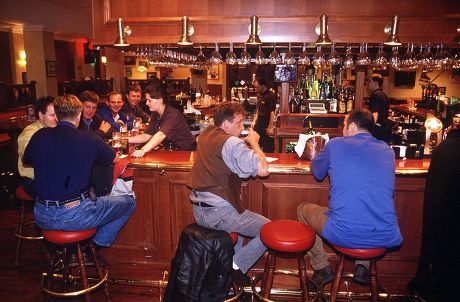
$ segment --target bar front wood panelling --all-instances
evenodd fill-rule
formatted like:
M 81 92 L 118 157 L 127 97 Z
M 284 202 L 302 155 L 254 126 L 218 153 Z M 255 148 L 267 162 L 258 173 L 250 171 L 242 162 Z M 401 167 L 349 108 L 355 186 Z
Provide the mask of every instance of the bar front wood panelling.
M 134 187 L 136 195 L 137 208 L 111 248 L 102 250 L 108 261 L 110 276 L 116 279 L 151 280 L 160 280 L 162 271 L 170 269 L 170 263 L 174 255 L 181 231 L 188 224 L 193 222 L 192 206 L 189 201 L 190 190 L 185 185 L 189 171 L 194 159 L 194 153 L 186 152 L 156 152 L 148 154 L 146 158 L 134 159 L 130 166 L 134 168 Z M 309 161 L 299 161 L 294 155 L 278 154 L 279 160 L 270 166 L 272 172 L 269 177 L 245 181 L 242 187 L 242 200 L 245 207 L 272 219 L 297 219 L 296 209 L 301 202 L 310 202 L 327 206 L 329 194 L 329 181 L 317 182 L 309 172 Z M 396 280 L 388 289 L 393 293 L 404 293 L 405 284 L 415 275 L 420 249 L 422 230 L 424 180 L 423 173 L 427 169 L 429 161 L 397 161 L 398 173 L 396 180 L 395 203 L 401 230 L 404 237 L 404 242 L 400 249 L 388 253 L 379 263 L 379 269 L 385 281 L 391 278 Z M 277 264 L 280 269 L 292 269 L 296 266 L 291 260 L 280 258 Z M 260 259 L 252 273 L 260 272 L 263 268 L 264 259 Z M 327 247 L 333 265 L 336 260 L 335 253 Z M 403 173 L 417 173 L 405 175 Z
M 177 0 L 166 1 L 154 0 L 150 1 L 144 0 L 133 1 L 123 0 L 93 0 L 93 27 L 95 44 L 106 45 L 112 44 L 116 36 L 116 19 L 120 17 L 132 28 L 132 36 L 127 39 L 133 44 L 168 43 L 176 43 L 181 32 L 180 18 L 185 15 L 190 18 L 190 22 L 195 28 L 195 34 L 191 37 L 196 43 L 233 42 L 245 42 L 248 36 L 249 16 L 258 15 L 262 31 L 260 35 L 263 42 L 314 42 L 317 37 L 314 30 L 319 21 L 319 15 L 328 14 L 329 35 L 333 41 L 341 43 L 357 43 L 361 42 L 380 43 L 387 37 L 383 30 L 396 13 L 400 16 L 399 34 L 402 42 L 427 43 L 452 43 L 457 34 L 456 29 L 460 21 L 460 6 L 456 0 L 446 0 L 434 2 L 429 0 L 411 1 L 351 1 L 341 0 L 287 1 L 275 0 L 231 1 L 217 0 L 199 1 Z

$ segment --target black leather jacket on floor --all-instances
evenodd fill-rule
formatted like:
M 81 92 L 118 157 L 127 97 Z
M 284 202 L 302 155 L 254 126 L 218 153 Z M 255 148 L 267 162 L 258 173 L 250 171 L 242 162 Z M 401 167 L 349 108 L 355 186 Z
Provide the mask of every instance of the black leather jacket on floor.
M 165 292 L 164 301 L 169 302 L 187 302 L 224 301 L 232 280 L 232 261 L 234 253 L 233 244 L 230 237 L 226 232 L 209 229 L 199 226 L 196 224 L 191 224 L 184 229 L 181 235 L 175 257 L 172 261 L 172 265 L 167 287 Z

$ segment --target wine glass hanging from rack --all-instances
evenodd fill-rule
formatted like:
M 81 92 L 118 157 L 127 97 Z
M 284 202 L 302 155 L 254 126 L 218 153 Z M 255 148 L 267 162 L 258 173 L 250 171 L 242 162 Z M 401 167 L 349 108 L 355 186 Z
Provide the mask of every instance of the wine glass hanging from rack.
M 340 53 L 332 47 L 326 60 L 324 52 L 320 48 L 316 48 L 316 52 L 310 48 L 306 49 L 305 45 L 291 46 L 295 49 L 300 47 L 300 51 L 293 51 L 288 48 L 285 57 L 285 64 L 297 61 L 298 65 L 307 65 L 312 64 L 317 68 L 324 68 L 328 65 L 334 65 L 338 64 L 348 69 L 358 65 L 368 65 L 375 69 L 384 69 L 389 66 L 397 70 L 404 70 L 411 71 L 421 68 L 428 70 L 436 69 L 443 70 L 453 68 L 459 68 L 459 56 L 460 50 L 447 49 L 441 45 L 435 46 L 436 50 L 432 51 L 429 44 L 419 46 L 419 50 L 415 51 L 413 44 L 408 44 L 406 49 L 400 52 L 398 47 L 384 50 L 381 44 L 372 56 L 367 49 L 367 43 L 362 43 L 356 61 L 350 45 L 345 47 L 345 53 Z M 218 45 L 208 59 L 201 49 L 198 55 L 183 52 L 176 48 L 170 49 L 163 45 L 136 45 L 133 51 L 140 61 L 147 61 L 150 66 L 166 67 L 170 68 L 181 67 L 203 70 L 208 69 L 211 63 L 217 64 L 219 60 L 223 60 L 218 52 Z M 240 61 L 236 56 L 233 51 L 233 43 L 231 43 L 230 49 L 225 58 L 226 64 L 235 64 L 241 61 L 245 65 L 252 61 L 258 65 L 273 64 L 279 64 L 283 61 L 275 46 L 268 59 L 265 59 L 265 55 L 260 46 L 253 59 L 248 51 L 243 51 Z M 308 55 L 313 55 L 311 62 Z

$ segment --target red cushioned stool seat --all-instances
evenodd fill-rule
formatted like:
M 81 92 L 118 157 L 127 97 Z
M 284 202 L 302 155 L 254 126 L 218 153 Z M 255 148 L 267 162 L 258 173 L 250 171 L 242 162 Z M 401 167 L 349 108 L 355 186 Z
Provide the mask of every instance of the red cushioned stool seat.
M 349 278 L 353 275 L 343 275 L 345 258 L 347 257 L 352 258 L 352 260 L 358 259 L 361 260 L 370 260 L 370 296 L 372 302 L 377 302 L 379 299 L 379 287 L 386 291 L 379 283 L 376 262 L 378 258 L 383 256 L 386 252 L 386 248 L 376 248 L 362 249 L 346 248 L 332 245 L 335 250 L 339 252 L 339 259 L 337 263 L 335 277 L 331 288 L 330 301 L 335 302 L 337 298 L 340 287 L 341 279 L 344 278 Z
M 15 193 L 15 197 L 18 202 L 19 200 L 21 204 L 20 209 L 18 223 L 15 234 L 17 238 L 17 246 L 15 258 L 15 266 L 19 266 L 19 258 L 22 246 L 22 240 L 28 240 L 40 241 L 44 238 L 41 234 L 39 229 L 35 227 L 35 222 L 33 219 L 27 222 L 26 221 L 26 203 L 31 205 L 34 201 L 34 199 L 26 193 L 22 185 L 17 187 Z M 31 233 L 30 229 L 24 230 L 28 226 L 33 227 L 34 235 L 26 235 L 26 233 Z
M 43 230 L 43 235 L 46 240 L 52 243 L 59 244 L 68 244 L 86 240 L 92 237 L 96 234 L 97 229 L 95 227 L 91 229 L 78 231 L 71 231 L 49 230 Z
M 238 233 L 234 232 L 233 232 L 229 233 L 229 234 L 232 240 L 234 246 L 237 242 L 238 240 Z
M 85 301 L 90 301 L 90 293 L 101 286 L 103 286 L 105 296 L 107 301 L 111 301 L 106 282 L 108 278 L 108 270 L 101 265 L 98 253 L 91 239 L 97 233 L 97 227 L 92 229 L 73 231 L 51 230 L 43 230 L 44 239 L 53 244 L 54 250 L 59 249 L 62 253 L 55 253 L 50 262 L 48 272 L 42 279 L 41 285 L 44 292 L 49 296 L 61 298 L 67 298 L 81 295 L 85 295 Z M 74 246 L 76 250 L 77 263 L 69 262 L 68 252 L 67 250 L 69 246 Z M 91 255 L 83 254 L 82 247 L 86 242 Z M 89 277 L 89 269 L 93 269 L 97 273 L 97 277 Z M 62 284 L 56 288 L 54 285 L 57 280 Z M 78 266 L 79 270 L 72 270 L 74 266 Z M 68 282 L 71 280 L 78 280 L 81 282 Z M 93 264 L 89 262 L 92 256 Z M 62 274 L 62 278 L 55 278 Z M 60 272 L 55 272 L 57 267 Z M 56 265 L 61 262 L 63 265 Z
M 308 225 L 297 221 L 287 220 L 277 220 L 265 224 L 261 229 L 260 235 L 262 242 L 268 247 L 268 256 L 265 265 L 265 269 L 263 275 L 257 276 L 253 283 L 252 289 L 254 294 L 260 299 L 264 301 L 269 301 L 274 277 L 277 274 L 286 274 L 286 271 L 275 271 L 277 253 L 291 253 L 296 255 L 298 267 L 298 274 L 292 273 L 288 274 L 299 278 L 302 295 L 302 301 L 309 301 L 309 295 L 307 285 L 308 281 L 304 256 L 307 251 L 313 247 L 316 237 L 315 231 Z M 257 283 L 262 278 L 261 294 L 255 288 Z M 316 290 L 316 296 L 311 300 L 316 300 L 320 291 Z M 314 283 L 312 283 L 316 289 L 317 287 Z
M 283 252 L 301 252 L 309 249 L 314 245 L 316 234 L 314 230 L 309 226 L 298 221 L 284 220 L 279 220 L 266 223 L 261 230 L 261 239 L 266 246 L 271 249 Z
M 25 192 L 23 187 L 22 185 L 18 187 L 17 186 L 15 193 L 15 197 L 20 200 L 29 201 L 34 201 L 34 199 Z
M 366 259 L 375 258 L 381 256 L 385 254 L 386 250 L 385 248 L 379 248 L 361 249 L 357 249 L 347 248 L 336 246 L 334 244 L 333 248 L 345 255 L 358 259 Z

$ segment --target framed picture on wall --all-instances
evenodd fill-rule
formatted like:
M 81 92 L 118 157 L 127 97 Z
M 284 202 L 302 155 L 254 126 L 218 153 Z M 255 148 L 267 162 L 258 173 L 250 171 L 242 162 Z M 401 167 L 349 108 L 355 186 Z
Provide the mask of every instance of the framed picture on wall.
M 446 95 L 446 87 L 438 87 L 439 91 L 439 95 Z
M 125 56 L 124 59 L 124 65 L 136 65 L 136 56 Z
M 211 65 L 209 69 L 208 68 L 207 78 L 210 79 L 215 80 L 219 79 L 219 65 L 213 65 L 215 64 Z
M 54 61 L 46 61 L 46 76 L 49 77 L 56 77 L 56 62 Z

